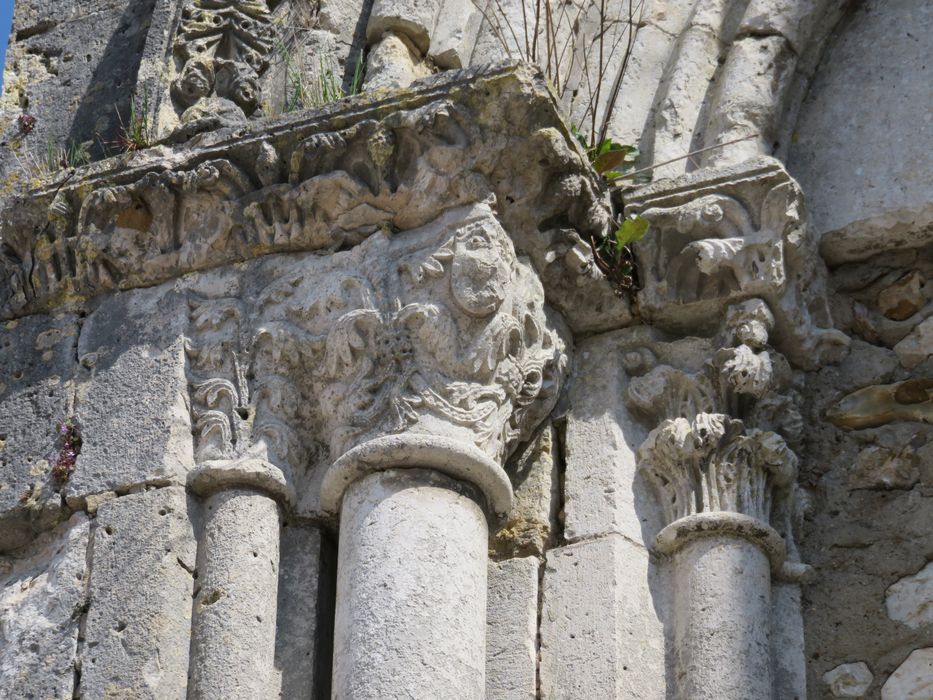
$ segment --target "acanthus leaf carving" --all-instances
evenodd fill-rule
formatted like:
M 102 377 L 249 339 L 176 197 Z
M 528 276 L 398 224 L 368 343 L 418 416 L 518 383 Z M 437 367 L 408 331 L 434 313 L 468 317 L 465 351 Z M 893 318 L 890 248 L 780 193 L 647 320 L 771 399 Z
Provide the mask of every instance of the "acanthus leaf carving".
M 758 298 L 729 306 L 717 341 L 705 343 L 707 360 L 688 370 L 658 363 L 656 354 L 648 347 L 628 352 L 624 362 L 636 376 L 631 377 L 625 398 L 630 408 L 655 426 L 637 452 L 638 468 L 655 490 L 667 525 L 703 513 L 733 513 L 752 518 L 766 528 L 770 526 L 784 539 L 785 548 L 792 560 L 781 569 L 787 576 L 798 577 L 807 573 L 807 568 L 796 561 L 792 524 L 798 460 L 792 448 L 801 440 L 802 422 L 791 370 L 785 358 L 767 344 L 776 321 L 767 304 Z M 663 353 L 662 344 L 653 349 Z M 716 343 L 724 346 L 713 350 Z
M 332 460 L 367 441 L 402 433 L 436 435 L 462 442 L 499 463 L 533 429 L 554 404 L 566 365 L 564 342 L 555 319 L 545 311 L 542 286 L 528 263 L 516 256 L 511 241 L 486 203 L 449 211 L 435 223 L 397 236 L 379 233 L 346 254 L 290 260 L 274 259 L 256 263 L 256 287 L 233 298 L 193 299 L 189 351 L 198 458 L 235 460 L 258 450 L 287 473 L 301 473 L 319 440 L 327 442 Z

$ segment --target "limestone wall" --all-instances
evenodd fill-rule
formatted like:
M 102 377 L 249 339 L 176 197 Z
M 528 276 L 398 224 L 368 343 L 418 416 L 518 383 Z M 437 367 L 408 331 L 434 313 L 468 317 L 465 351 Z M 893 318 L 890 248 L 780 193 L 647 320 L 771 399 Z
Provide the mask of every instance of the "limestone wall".
M 271 0 L 54 3 L 17 0 L 0 111 L 0 697 L 214 697 L 724 698 L 926 698 L 933 689 L 933 226 L 930 221 L 930 8 L 913 0 L 614 0 L 607 2 Z M 637 271 L 630 289 L 607 277 L 601 244 L 628 216 L 646 220 L 650 232 L 626 250 Z M 635 177 L 615 187 L 594 170 L 585 148 L 604 139 L 639 146 Z

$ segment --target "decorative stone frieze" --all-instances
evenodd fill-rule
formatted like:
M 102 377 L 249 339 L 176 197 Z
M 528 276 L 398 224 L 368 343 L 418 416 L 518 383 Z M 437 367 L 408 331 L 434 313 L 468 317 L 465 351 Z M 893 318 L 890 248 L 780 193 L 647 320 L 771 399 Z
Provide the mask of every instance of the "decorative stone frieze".
M 642 285 L 638 296 L 641 313 L 655 325 L 676 333 L 710 333 L 717 327 L 727 306 L 755 296 L 766 301 L 774 317 L 776 345 L 795 365 L 811 369 L 843 357 L 849 344 L 845 334 L 833 329 L 826 299 L 826 272 L 806 223 L 801 190 L 777 160 L 761 157 L 729 168 L 700 170 L 685 176 L 648 185 L 626 196 L 627 211 L 647 218 L 653 232 L 635 245 Z
M 526 67 L 508 66 L 485 72 L 438 75 L 415 90 L 384 99 L 363 96 L 260 126 L 218 129 L 174 150 L 169 146 L 98 163 L 84 170 L 79 186 L 66 175 L 4 210 L 0 230 L 4 243 L 0 256 L 0 318 L 10 318 L 64 304 L 77 305 L 102 293 L 157 284 L 192 271 L 214 268 L 278 252 L 332 252 L 356 245 L 379 230 L 407 230 L 427 224 L 449 208 L 496 198 L 499 219 L 545 283 L 550 301 L 561 311 L 581 301 L 570 319 L 574 326 L 590 330 L 611 327 L 632 318 L 627 304 L 618 300 L 595 268 L 576 253 L 593 235 L 602 236 L 611 225 L 610 208 L 590 180 L 590 169 L 558 114 L 543 80 Z M 511 157 L 499 157 L 506 144 Z
M 182 124 L 211 117 L 227 122 L 242 122 L 256 113 L 263 101 L 259 79 L 268 68 L 274 40 L 270 10 L 266 0 L 241 0 L 230 2 L 219 0 L 189 0 L 182 8 L 180 22 L 173 49 L 176 62 L 181 66 L 177 78 L 171 83 L 171 92 Z

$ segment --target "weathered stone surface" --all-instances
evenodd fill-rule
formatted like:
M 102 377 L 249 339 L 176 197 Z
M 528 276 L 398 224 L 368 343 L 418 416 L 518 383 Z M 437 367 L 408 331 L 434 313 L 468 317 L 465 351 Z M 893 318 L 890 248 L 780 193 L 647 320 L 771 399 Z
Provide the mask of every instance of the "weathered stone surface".
M 914 445 L 909 443 L 899 450 L 893 450 L 873 445 L 867 447 L 860 452 L 849 478 L 849 484 L 854 488 L 885 489 L 910 489 L 921 479 L 921 467 L 924 454 L 919 454 Z
M 806 656 L 803 613 L 801 603 L 801 586 L 796 583 L 773 581 L 771 593 L 772 600 L 771 611 L 771 667 L 773 694 L 775 698 L 785 698 L 789 700 L 807 700 Z
M 109 298 L 85 320 L 77 350 L 84 369 L 76 390 L 75 412 L 81 425 L 82 447 L 75 472 L 65 491 L 68 501 L 78 506 L 87 495 L 109 491 L 123 492 L 135 486 L 150 484 L 184 483 L 185 476 L 193 467 L 190 413 L 187 404 L 187 379 L 185 373 L 184 336 L 188 306 L 186 298 L 164 286 L 148 290 L 135 290 Z
M 367 39 L 372 42 L 377 40 L 389 31 L 407 36 L 421 54 L 427 53 L 431 40 L 431 36 L 442 4 L 441 0 L 375 0 L 369 15 L 367 26 Z
M 894 350 L 903 366 L 909 369 L 918 366 L 933 355 L 933 316 L 918 324 L 912 332 L 894 346 Z
M 192 614 L 192 634 L 189 682 L 189 693 L 195 697 L 214 700 L 232 697 L 268 697 L 275 694 L 278 685 L 274 665 L 280 550 L 279 506 L 269 495 L 254 490 L 232 488 L 209 495 L 203 502 L 203 526 L 199 536 L 197 559 L 198 574 Z
M 400 469 L 371 474 L 352 484 L 344 499 L 341 515 L 334 644 L 333 697 L 373 699 L 398 695 L 422 698 L 458 697 L 472 700 L 482 698 L 484 693 L 488 530 L 484 513 L 467 488 L 435 472 L 419 469 Z
M 908 319 L 925 305 L 927 299 L 923 292 L 923 288 L 925 281 L 923 275 L 915 271 L 904 276 L 892 284 L 882 289 L 877 298 L 878 309 L 887 317 L 899 321 Z
M 128 124 L 130 99 L 139 66 L 149 21 L 155 1 L 91 0 L 78 2 L 60 0 L 56 2 L 18 2 L 15 6 L 12 39 L 5 64 L 0 119 L 4 144 L 16 149 L 19 161 L 7 151 L 0 162 L 7 183 L 16 182 L 24 186 L 35 177 L 32 164 L 46 162 L 48 149 L 54 149 L 54 159 L 74 145 L 86 143 L 90 152 L 99 156 L 105 144 L 111 144 L 119 137 L 120 121 Z M 15 120 L 25 111 L 36 118 L 35 129 L 23 139 Z
M 707 129 L 706 145 L 730 144 L 709 152 L 704 159 L 706 165 L 722 167 L 739 163 L 763 153 L 770 153 L 777 136 L 783 95 L 789 87 L 798 56 L 786 38 L 777 34 L 757 32 L 736 40 L 730 48 L 722 74 L 716 82 L 713 108 Z
M 887 589 L 885 597 L 885 606 L 889 617 L 894 620 L 902 622 L 912 628 L 920 628 L 933 623 L 933 561 L 914 575 L 905 577 L 893 584 Z
M 822 251 L 833 265 L 848 259 L 864 259 L 876 251 L 930 240 L 933 230 L 933 214 L 927 185 L 933 172 L 933 123 L 922 117 L 916 118 L 915 106 L 933 101 L 933 85 L 924 76 L 932 45 L 929 33 L 913 33 L 912 27 L 927 26 L 933 19 L 933 6 L 906 0 L 869 0 L 848 14 L 847 20 L 829 43 L 818 72 L 801 109 L 788 161 L 790 170 L 807 190 L 810 211 L 817 234 L 823 236 Z M 900 123 L 911 124 L 909 133 L 891 126 Z M 862 109 L 867 98 L 874 107 Z M 871 52 L 871 60 L 863 60 L 866 50 Z M 907 30 L 914 37 L 903 41 Z
M 881 688 L 881 700 L 923 700 L 933 695 L 933 647 L 914 650 L 889 678 Z
M 536 699 L 537 673 L 537 635 L 540 561 L 535 557 L 526 557 L 489 563 L 488 582 L 486 644 L 486 700 L 532 700 Z
M 608 536 L 549 550 L 544 575 L 540 662 L 540 696 L 547 699 L 608 698 L 654 699 L 665 696 L 667 685 L 665 678 L 665 638 L 663 617 L 671 604 L 646 550 L 619 535 Z
M 192 506 L 181 487 L 168 487 L 125 496 L 107 502 L 99 507 L 93 534 L 89 595 L 90 602 L 80 655 L 82 696 L 87 698 L 124 697 L 163 699 L 186 698 L 189 644 L 196 547 L 190 514 Z
M 566 469 L 564 486 L 565 536 L 571 542 L 613 532 L 622 534 L 634 542 L 647 542 L 661 527 L 656 503 L 642 476 L 637 476 L 635 452 L 648 432 L 629 412 L 623 400 L 629 379 L 619 361 L 628 353 L 635 353 L 646 337 L 646 329 L 640 328 L 596 336 L 581 343 L 576 350 L 575 380 L 571 386 L 570 403 L 565 432 L 565 451 Z
M 865 662 L 852 663 L 842 664 L 824 674 L 822 680 L 828 685 L 833 697 L 843 697 L 859 698 L 864 697 L 873 680 L 873 675 Z
M 458 0 L 446 0 L 438 14 L 437 21 L 432 33 L 429 54 L 437 66 L 443 69 L 457 69 L 466 67 L 469 63 L 483 16 L 475 3 Z
M 75 678 L 75 660 L 80 619 L 83 613 L 86 600 L 89 525 L 85 515 L 77 514 L 53 531 L 41 535 L 27 547 L 9 555 L 0 557 L 0 696 L 7 698 L 33 698 L 69 700 L 73 697 Z
M 513 557 L 529 554 L 543 556 L 547 547 L 553 542 L 559 503 L 558 438 L 555 428 L 549 422 L 507 463 L 506 468 L 514 489 L 514 505 L 506 523 L 494 533 L 491 547 L 501 557 Z
M 35 532 L 55 524 L 63 515 L 59 492 L 61 485 L 50 473 L 60 449 L 58 423 L 71 414 L 74 399 L 73 376 L 76 369 L 75 352 L 78 334 L 77 318 L 61 314 L 57 317 L 33 316 L 0 324 L 0 551 L 16 548 L 26 543 Z
M 932 382 L 928 379 L 910 379 L 896 384 L 874 385 L 865 387 L 845 396 L 826 411 L 826 418 L 838 426 L 853 429 L 861 429 L 881 426 L 893 422 L 912 421 L 933 423 L 933 406 L 929 398 Z
M 673 555 L 673 606 L 674 626 L 673 654 L 675 673 L 674 696 L 678 698 L 697 698 L 709 693 L 711 697 L 734 699 L 767 697 L 772 689 L 770 635 L 771 600 L 770 591 L 771 566 L 765 553 L 759 545 L 739 536 L 714 532 L 706 533 L 682 545 L 682 549 Z
M 316 527 L 293 523 L 283 526 L 281 533 L 280 556 L 280 573 L 278 585 L 278 602 L 276 608 L 275 668 L 280 675 L 281 697 L 286 699 L 317 697 L 324 685 L 324 679 L 317 677 L 317 671 L 330 667 L 330 659 L 319 659 L 322 643 L 323 631 L 319 625 L 321 585 L 320 580 L 324 573 L 321 567 L 321 531 Z
M 391 31 L 387 31 L 372 48 L 367 56 L 365 88 L 371 90 L 406 88 L 415 81 L 431 74 L 430 66 L 426 65 L 408 36 Z

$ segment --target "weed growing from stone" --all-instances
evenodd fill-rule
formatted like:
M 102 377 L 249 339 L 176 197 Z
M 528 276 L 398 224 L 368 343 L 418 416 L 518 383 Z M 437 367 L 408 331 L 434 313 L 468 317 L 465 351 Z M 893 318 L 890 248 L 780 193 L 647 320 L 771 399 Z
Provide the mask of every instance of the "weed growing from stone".
M 82 440 L 80 426 L 77 420 L 74 416 L 58 419 L 57 426 L 58 445 L 59 451 L 52 466 L 51 473 L 54 480 L 60 485 L 68 481 L 75 469 L 77 458 L 81 450 Z
M 125 153 L 133 152 L 144 149 L 150 146 L 152 141 L 149 120 L 149 113 L 150 109 L 148 89 L 144 89 L 141 104 L 135 94 L 130 98 L 130 112 L 128 122 L 124 123 L 118 109 L 117 113 L 121 128 L 121 132 L 116 141 L 116 145 Z

